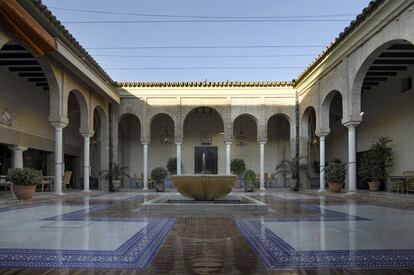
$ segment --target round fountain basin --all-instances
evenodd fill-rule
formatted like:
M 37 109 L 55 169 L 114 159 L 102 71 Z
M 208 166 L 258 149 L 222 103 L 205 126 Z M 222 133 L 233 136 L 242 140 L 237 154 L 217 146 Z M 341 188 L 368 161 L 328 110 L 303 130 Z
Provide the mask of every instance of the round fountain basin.
M 199 175 L 176 175 L 172 176 L 172 180 L 175 187 L 179 193 L 186 197 L 201 201 L 209 201 L 222 198 L 228 195 L 232 190 L 233 184 L 237 179 L 237 177 L 233 175 L 211 175 L 201 174 Z

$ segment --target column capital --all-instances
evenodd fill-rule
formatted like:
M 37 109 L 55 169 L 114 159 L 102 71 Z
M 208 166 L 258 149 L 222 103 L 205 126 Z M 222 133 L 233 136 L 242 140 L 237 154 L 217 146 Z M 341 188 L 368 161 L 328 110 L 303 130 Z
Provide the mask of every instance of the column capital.
M 182 144 L 183 142 L 183 138 L 181 137 L 176 136 L 174 137 L 175 143 L 175 144 L 179 143 Z
M 225 143 L 224 141 L 225 145 L 232 145 L 232 141 L 225 141 Z
M 81 137 L 82 135 L 85 138 L 92 138 L 90 137 L 94 136 L 94 131 L 90 129 L 86 130 L 80 130 Z
M 178 145 L 182 145 L 183 142 L 181 141 L 176 141 L 175 144 Z
M 329 135 L 330 131 L 330 129 L 317 129 L 319 130 L 315 131 L 315 135 L 319 137 L 325 137 Z
M 18 145 L 10 145 L 12 146 L 8 146 L 8 150 L 9 149 L 13 151 L 25 151 L 29 148 L 27 147 L 26 147 Z
M 344 122 L 343 125 L 348 128 L 357 127 L 360 123 L 360 121 L 346 121 L 348 122 Z
M 56 121 L 55 122 L 51 122 L 52 126 L 55 128 L 60 128 L 62 129 L 64 128 L 69 124 L 61 121 L 60 122 Z
M 146 140 L 140 142 L 142 143 L 140 144 L 144 145 L 144 146 L 149 144 L 149 141 L 148 140 L 144 141 Z
M 258 142 L 259 144 L 263 144 L 263 145 L 267 143 L 267 140 L 259 140 Z
M 54 128 L 65 128 L 69 123 L 69 119 L 65 117 L 61 116 L 57 117 L 49 117 L 49 122 L 51 123 Z

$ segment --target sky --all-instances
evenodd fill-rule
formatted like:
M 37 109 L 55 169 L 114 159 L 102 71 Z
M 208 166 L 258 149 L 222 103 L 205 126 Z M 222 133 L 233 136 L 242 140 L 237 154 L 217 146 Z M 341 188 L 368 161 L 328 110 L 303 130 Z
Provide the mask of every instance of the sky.
M 369 0 L 283 0 L 138 0 L 69 0 L 43 0 L 43 2 L 115 81 L 289 81 L 297 77 L 322 51 L 329 43 L 333 41 L 368 4 Z

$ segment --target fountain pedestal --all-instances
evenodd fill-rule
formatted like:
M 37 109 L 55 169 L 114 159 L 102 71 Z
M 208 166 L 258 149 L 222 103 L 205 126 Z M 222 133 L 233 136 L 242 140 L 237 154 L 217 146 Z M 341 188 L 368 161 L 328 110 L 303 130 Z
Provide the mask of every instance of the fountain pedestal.
M 175 187 L 179 193 L 186 197 L 199 201 L 210 201 L 222 198 L 228 195 L 232 190 L 233 184 L 237 179 L 237 177 L 233 175 L 217 175 L 203 174 L 197 175 L 176 175 L 172 176 L 172 180 Z

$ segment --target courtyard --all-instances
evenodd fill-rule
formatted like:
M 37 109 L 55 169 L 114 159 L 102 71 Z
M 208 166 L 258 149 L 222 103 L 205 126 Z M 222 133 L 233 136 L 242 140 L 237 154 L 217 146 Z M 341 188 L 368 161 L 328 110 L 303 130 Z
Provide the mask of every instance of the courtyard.
M 0 273 L 9 274 L 373 274 L 414 274 L 414 150 L 413 146 L 414 126 L 414 0 L 350 0 L 331 5 L 326 1 L 264 1 L 259 5 L 231 0 L 235 5 L 200 1 L 197 5 L 166 1 L 163 5 L 145 0 L 118 5 L 112 1 L 62 1 L 55 5 L 52 0 L 0 0 Z M 144 13 L 145 9 L 161 11 L 157 13 Z

